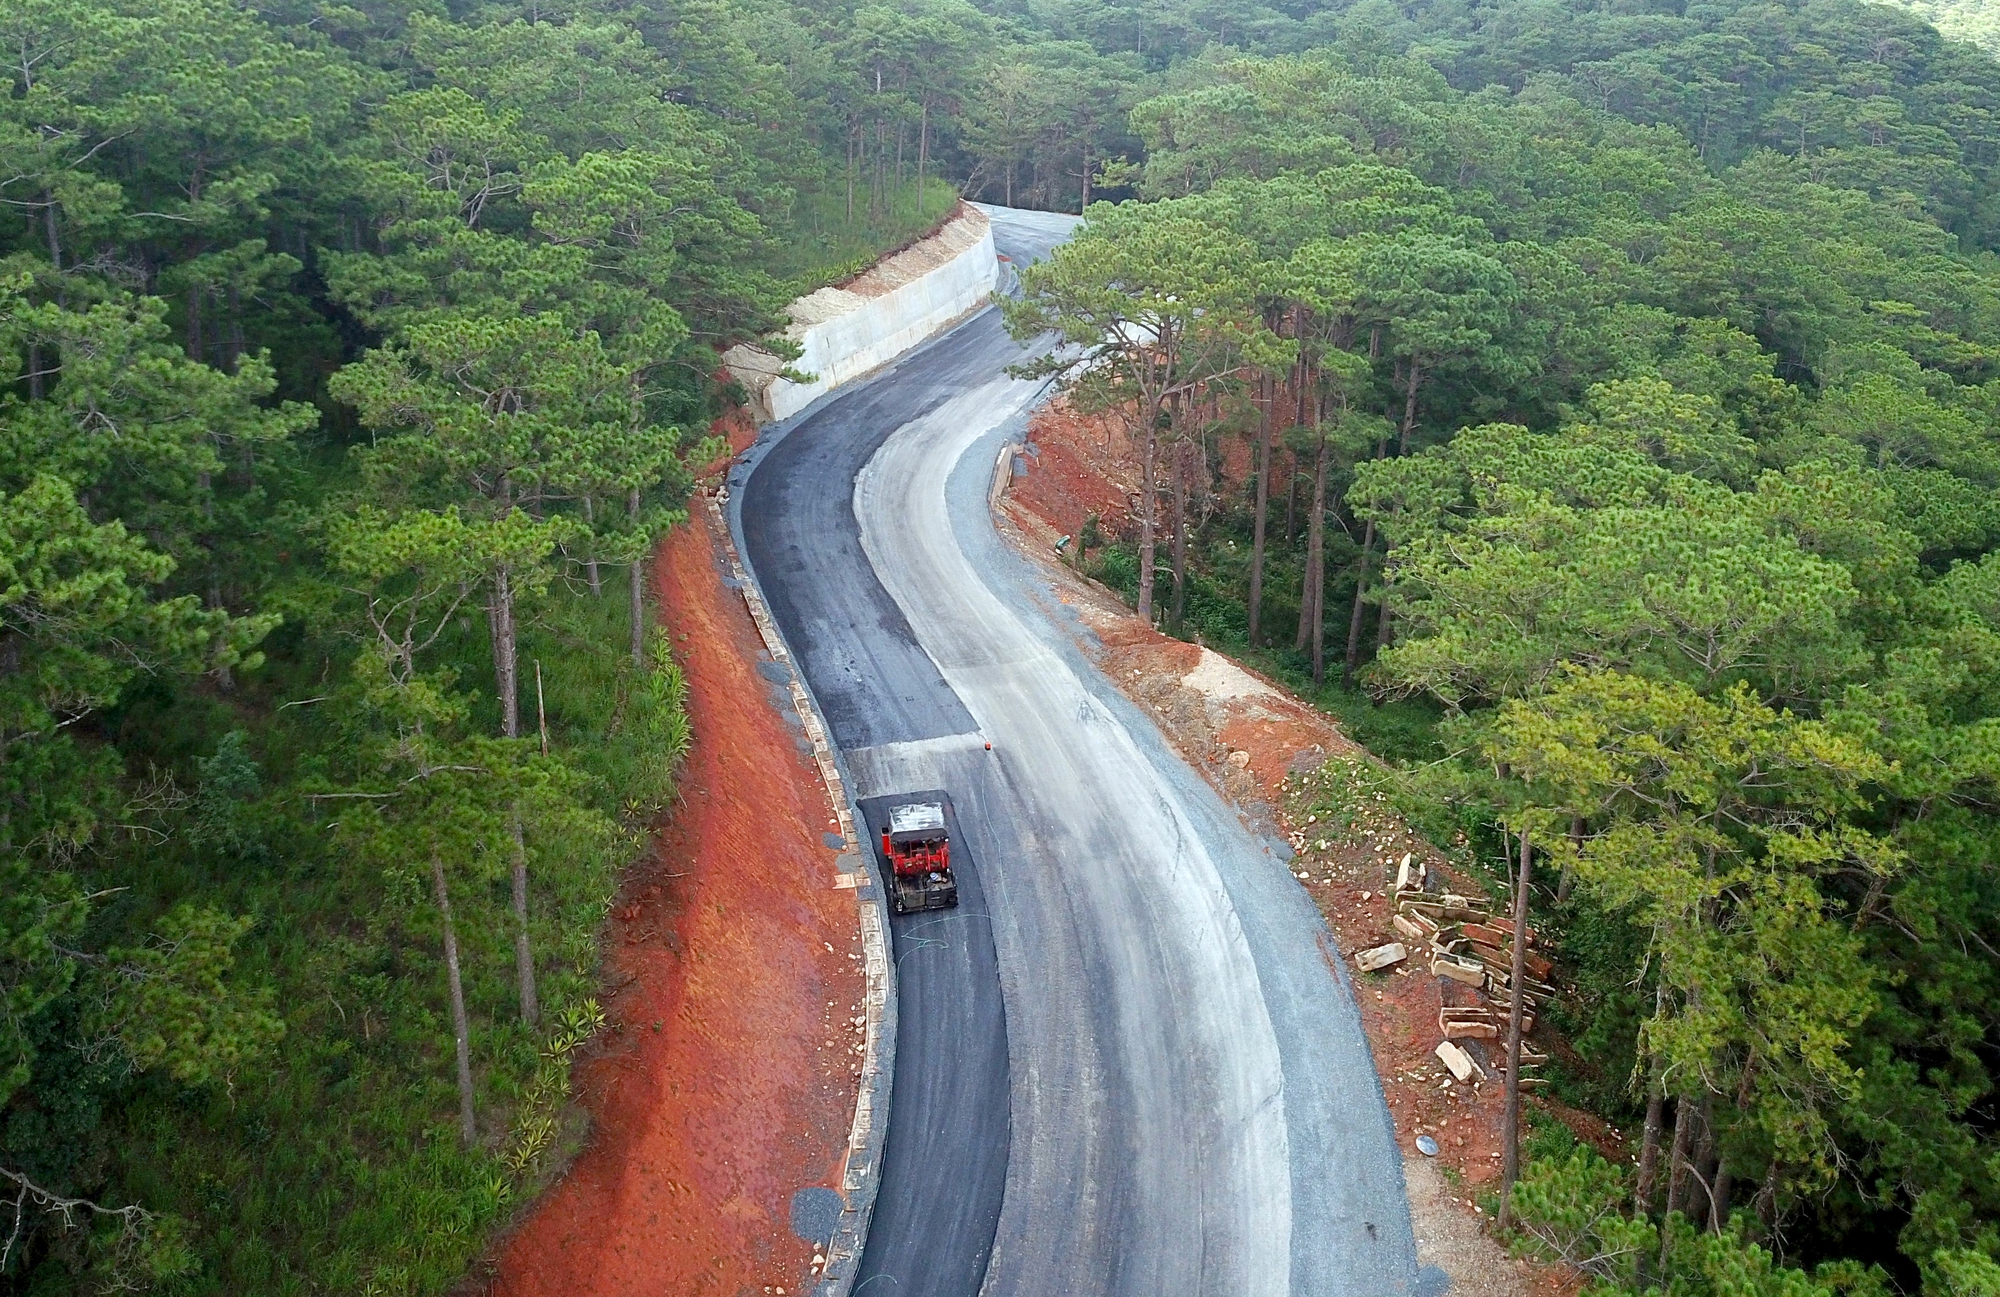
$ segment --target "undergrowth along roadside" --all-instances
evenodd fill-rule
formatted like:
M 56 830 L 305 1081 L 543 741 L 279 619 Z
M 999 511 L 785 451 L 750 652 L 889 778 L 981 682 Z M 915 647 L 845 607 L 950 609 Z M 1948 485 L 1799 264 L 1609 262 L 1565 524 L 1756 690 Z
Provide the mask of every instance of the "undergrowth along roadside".
M 453 1123 L 452 1034 L 436 917 L 423 877 L 383 851 L 340 801 L 299 790 L 338 772 L 330 759 L 366 702 L 349 688 L 305 707 L 278 707 L 265 718 L 150 691 L 121 716 L 121 730 L 146 729 L 150 741 L 125 746 L 163 769 L 191 752 L 202 778 L 183 794 L 182 831 L 137 851 L 117 874 L 128 890 L 101 921 L 136 926 L 192 888 L 257 922 L 235 949 L 236 977 L 272 988 L 283 1044 L 221 1085 L 187 1086 L 153 1074 L 78 1078 L 123 1112 L 112 1139 L 122 1147 L 128 1190 L 178 1222 L 182 1253 L 161 1269 L 167 1291 L 438 1293 L 461 1275 L 492 1227 L 537 1191 L 580 1142 L 584 1123 L 568 1105 L 570 1061 L 605 1021 L 598 996 L 599 935 L 620 871 L 645 845 L 643 831 L 673 800 L 675 771 L 689 744 L 684 681 L 663 630 L 652 633 L 643 670 L 625 654 L 627 601 L 558 588 L 524 619 L 521 648 L 530 705 L 546 722 L 549 757 L 541 758 L 539 723 L 513 749 L 522 763 L 546 763 L 567 804 L 529 817 L 529 909 L 542 1012 L 532 1027 L 517 1016 L 510 898 L 502 859 L 462 871 L 451 897 L 468 1009 L 478 1139 L 464 1146 Z M 461 618 L 439 646 L 450 667 L 474 675 L 486 650 L 482 629 Z M 261 685 L 275 698 L 306 685 L 289 654 Z

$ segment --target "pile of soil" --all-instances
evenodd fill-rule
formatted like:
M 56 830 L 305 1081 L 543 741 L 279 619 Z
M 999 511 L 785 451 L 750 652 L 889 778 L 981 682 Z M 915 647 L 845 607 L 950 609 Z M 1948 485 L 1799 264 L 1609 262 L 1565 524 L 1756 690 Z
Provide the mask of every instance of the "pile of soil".
M 838 1188 L 856 1099 L 863 983 L 854 892 L 836 889 L 827 793 L 757 671 L 762 648 L 741 597 L 722 583 L 721 546 L 699 510 L 691 523 L 675 529 L 655 558 L 654 592 L 687 675 L 694 742 L 680 781 L 679 802 L 646 859 L 626 876 L 604 940 L 609 1026 L 577 1071 L 577 1092 L 593 1123 L 588 1144 L 567 1172 L 496 1248 L 469 1287 L 496 1297 L 607 1297 L 800 1292 L 811 1284 L 814 1247 L 791 1232 L 790 1203 L 801 1187 Z

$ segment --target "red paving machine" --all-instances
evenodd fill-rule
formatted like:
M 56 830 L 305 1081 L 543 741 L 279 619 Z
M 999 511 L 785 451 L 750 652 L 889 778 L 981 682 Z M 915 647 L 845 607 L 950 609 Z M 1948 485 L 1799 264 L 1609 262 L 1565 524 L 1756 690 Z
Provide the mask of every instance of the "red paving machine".
M 888 807 L 880 845 L 891 876 L 891 908 L 898 914 L 957 906 L 957 885 L 951 873 L 950 844 L 944 805 L 940 802 L 914 801 Z

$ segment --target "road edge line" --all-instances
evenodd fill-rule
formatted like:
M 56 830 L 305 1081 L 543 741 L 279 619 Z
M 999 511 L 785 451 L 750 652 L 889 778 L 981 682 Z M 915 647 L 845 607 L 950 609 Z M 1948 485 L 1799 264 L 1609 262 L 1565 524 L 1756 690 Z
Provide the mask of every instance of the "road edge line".
M 725 488 L 700 492 L 734 578 L 765 648 L 786 671 L 792 702 L 803 725 L 848 853 L 853 857 L 858 930 L 863 947 L 865 1032 L 862 1068 L 842 1172 L 843 1209 L 815 1290 L 815 1297 L 846 1297 L 851 1288 L 872 1217 L 887 1132 L 897 1028 L 895 970 L 887 949 L 887 905 L 858 837 L 856 808 L 840 770 L 828 730 L 806 683 L 766 606 L 758 582 L 742 560 L 722 509 Z

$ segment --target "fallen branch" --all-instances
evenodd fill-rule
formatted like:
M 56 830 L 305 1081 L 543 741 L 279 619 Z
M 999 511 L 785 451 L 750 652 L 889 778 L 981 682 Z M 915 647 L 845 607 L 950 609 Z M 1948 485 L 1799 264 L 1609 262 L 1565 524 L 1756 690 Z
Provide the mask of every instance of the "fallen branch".
M 36 1184 L 24 1174 L 0 1166 L 0 1178 L 13 1183 L 17 1189 L 13 1205 L 13 1222 L 4 1244 L 0 1244 L 0 1272 L 4 1272 L 13 1250 L 24 1234 L 27 1214 L 31 1207 L 45 1213 L 61 1216 L 64 1229 L 76 1228 L 79 1212 L 91 1217 L 114 1217 L 121 1220 L 124 1233 L 128 1237 L 138 1234 L 155 1219 L 154 1213 L 135 1205 L 111 1209 L 86 1198 L 65 1196 Z

